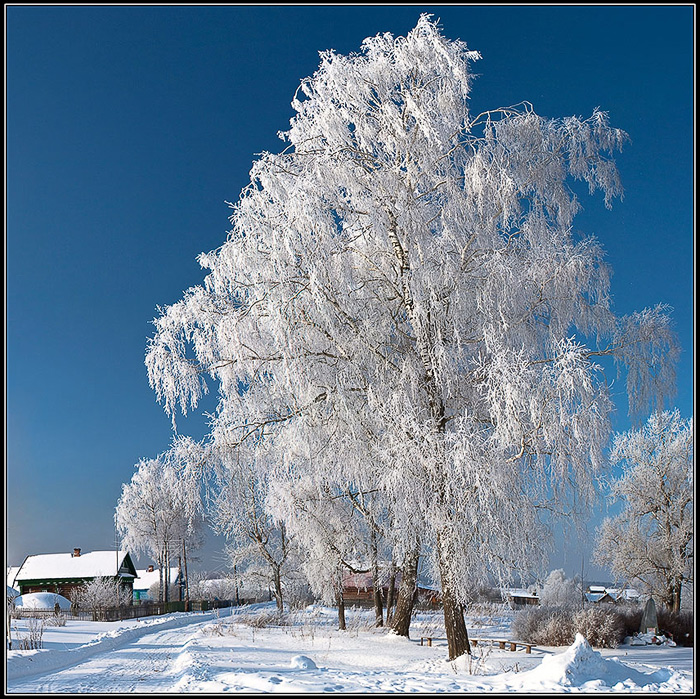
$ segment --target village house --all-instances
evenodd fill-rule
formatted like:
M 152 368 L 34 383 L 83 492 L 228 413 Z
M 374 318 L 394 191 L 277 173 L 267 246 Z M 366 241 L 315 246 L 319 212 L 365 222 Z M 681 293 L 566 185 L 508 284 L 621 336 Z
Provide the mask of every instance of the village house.
M 624 602 L 629 602 L 633 603 L 643 601 L 643 598 L 637 590 L 630 588 L 614 588 L 601 585 L 589 585 L 584 595 L 587 602 L 597 604 L 614 604 Z
M 115 579 L 121 587 L 132 591 L 136 571 L 128 551 L 96 551 L 82 554 L 80 548 L 74 548 L 73 553 L 44 554 L 27 556 L 16 574 L 14 587 L 22 594 L 37 592 L 49 592 L 59 594 L 70 599 L 75 590 L 98 577 Z
M 343 601 L 349 605 L 367 606 L 373 604 L 374 593 L 373 582 L 371 573 L 346 573 L 343 578 Z M 416 589 L 416 603 L 435 606 L 440 603 L 440 591 L 418 585 Z M 389 585 L 388 581 L 383 583 L 382 592 L 383 599 L 387 600 Z M 398 595 L 398 588 L 401 578 L 400 572 L 398 572 L 395 581 L 395 600 Z

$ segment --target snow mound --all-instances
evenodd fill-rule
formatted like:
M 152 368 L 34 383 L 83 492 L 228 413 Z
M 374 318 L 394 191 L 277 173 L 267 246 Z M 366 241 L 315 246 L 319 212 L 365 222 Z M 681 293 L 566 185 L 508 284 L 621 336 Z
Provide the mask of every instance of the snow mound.
M 37 593 L 29 593 L 16 597 L 14 601 L 15 607 L 29 609 L 42 609 L 51 610 L 55 609 L 55 604 L 58 603 L 60 610 L 65 611 L 70 610 L 71 606 L 71 601 L 59 594 L 46 592 L 41 592 Z
M 291 667 L 297 669 L 317 669 L 315 662 L 306 656 L 302 655 L 297 655 L 292 658 L 290 664 Z
M 595 651 L 581 634 L 576 634 L 575 642 L 563 653 L 543 658 L 540 668 L 552 679 L 565 686 L 579 686 L 585 682 L 604 677 L 608 674 L 607 662 L 599 653 Z
M 641 672 L 623 663 L 617 658 L 604 659 L 600 653 L 595 651 L 581 634 L 577 634 L 573 645 L 562 653 L 543 658 L 540 666 L 522 675 L 528 676 L 528 681 L 533 681 L 543 687 L 559 687 L 576 688 L 585 690 L 598 689 L 605 687 L 621 690 L 634 690 L 643 688 L 648 691 L 653 691 L 656 687 L 669 681 L 673 672 L 667 668 L 650 673 Z

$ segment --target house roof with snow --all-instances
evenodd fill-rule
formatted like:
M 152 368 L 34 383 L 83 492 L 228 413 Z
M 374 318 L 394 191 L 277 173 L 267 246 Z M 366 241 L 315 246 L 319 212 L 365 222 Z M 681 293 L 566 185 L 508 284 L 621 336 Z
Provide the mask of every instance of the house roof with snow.
M 584 593 L 585 598 L 588 602 L 595 603 L 600 602 L 603 598 L 608 597 L 607 593 L 603 591 L 604 592 L 588 592 Z
M 500 590 L 504 598 L 520 598 L 539 599 L 539 595 L 534 590 L 530 590 L 517 588 L 511 588 L 509 589 L 505 588 Z
M 99 577 L 118 577 L 124 580 L 133 580 L 136 576 L 136 571 L 128 551 L 97 551 L 81 554 L 80 549 L 74 549 L 73 553 L 44 554 L 28 556 L 20 567 L 15 578 L 17 584 L 27 581 L 42 580 L 84 580 Z
M 589 602 L 593 603 L 602 602 L 617 602 L 622 600 L 633 601 L 638 601 L 642 599 L 642 595 L 636 590 L 632 588 L 614 588 L 602 586 L 590 585 L 585 595 L 585 599 Z
M 20 569 L 20 566 L 7 566 L 7 586 L 11 588 L 15 588 L 15 582 L 16 576 Z
M 641 599 L 642 595 L 635 589 L 631 588 L 620 589 L 616 588 L 609 588 L 605 591 L 614 599 L 637 600 Z

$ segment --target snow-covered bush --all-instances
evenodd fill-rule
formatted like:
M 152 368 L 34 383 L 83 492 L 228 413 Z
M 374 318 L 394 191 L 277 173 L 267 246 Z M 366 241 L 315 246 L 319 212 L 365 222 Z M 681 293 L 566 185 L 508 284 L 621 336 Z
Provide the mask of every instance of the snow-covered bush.
M 516 614 L 512 626 L 512 632 L 515 639 L 530 643 L 555 646 L 560 645 L 567 645 L 573 642 L 575 635 L 573 630 L 570 610 L 552 607 L 532 606 Z
M 45 626 L 58 627 L 62 627 L 66 626 L 66 614 L 60 611 L 46 617 L 45 622 Z
M 561 646 L 570 645 L 575 638 L 575 630 L 572 621 L 572 617 L 570 609 L 551 609 L 548 617 L 535 635 L 535 642 L 541 645 L 554 646 Z
M 573 626 L 576 632 L 584 636 L 591 646 L 613 648 L 618 646 L 625 636 L 625 624 L 622 616 L 617 610 L 596 606 L 591 606 L 577 611 L 573 617 Z
M 149 587 L 148 594 L 148 598 L 151 600 L 159 600 L 164 599 L 173 600 L 177 600 L 179 595 L 179 586 L 171 583 L 168 587 L 168 596 L 166 597 L 160 595 L 160 582 L 158 581 Z
M 592 606 L 577 610 L 570 608 L 532 607 L 516 614 L 512 627 L 513 637 L 518 640 L 544 646 L 565 646 L 573 643 L 577 633 L 583 635 L 592 647 L 617 647 L 629 633 L 625 615 L 619 609 L 600 606 Z
M 131 589 L 120 585 L 113 578 L 98 576 L 73 592 L 71 601 L 80 607 L 91 610 L 95 618 L 98 613 L 112 607 L 125 606 L 132 603 L 133 597 Z
M 579 583 L 576 579 L 567 579 L 563 569 L 552 570 L 544 583 L 540 595 L 540 601 L 543 606 L 556 607 L 571 607 L 581 602 L 581 593 Z

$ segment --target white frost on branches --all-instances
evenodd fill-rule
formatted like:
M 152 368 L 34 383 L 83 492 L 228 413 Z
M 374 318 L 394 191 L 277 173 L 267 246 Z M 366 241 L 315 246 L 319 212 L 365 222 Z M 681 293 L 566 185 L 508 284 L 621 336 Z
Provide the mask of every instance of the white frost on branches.
M 693 420 L 682 421 L 678 410 L 652 414 L 644 427 L 615 435 L 610 459 L 612 464 L 622 466 L 622 475 L 611 484 L 611 498 L 622 505 L 621 513 L 604 521 L 598 535 L 599 544 L 596 553 L 599 561 L 610 566 L 613 573 L 626 581 L 640 580 L 661 600 L 671 608 L 680 610 L 682 585 L 693 580 L 694 543 L 693 476 Z
M 124 484 L 115 511 L 115 523 L 124 547 L 134 552 L 150 555 L 156 560 L 162 576 L 164 570 L 169 572 L 171 556 L 176 557 L 200 546 L 203 541 L 202 535 L 204 511 L 202 497 L 202 447 L 188 437 L 175 437 L 169 450 L 154 459 L 141 459 L 135 467 L 135 472 L 129 483 Z M 161 590 L 167 589 L 169 581 L 165 579 L 160 586 Z
M 301 82 L 283 153 L 265 153 L 252 165 L 251 181 L 232 208 L 232 230 L 223 246 L 199 258 L 208 275 L 179 302 L 160 311 L 145 359 L 151 384 L 169 414 L 197 406 L 207 373 L 218 385 L 220 401 L 212 440 L 232 450 L 252 439 L 277 453 L 276 464 L 294 462 L 291 485 L 307 490 L 334 476 L 337 495 L 349 488 L 372 489 L 388 516 L 391 545 L 400 551 L 419 534 L 430 549 L 444 598 L 463 603 L 483 577 L 529 567 L 542 556 L 547 517 L 577 509 L 591 497 L 594 479 L 604 465 L 602 450 L 609 436 L 610 396 L 599 357 L 612 357 L 626 370 L 632 409 L 669 391 L 677 347 L 662 308 L 619 319 L 610 308 L 609 272 L 597 241 L 572 235 L 572 222 L 580 206 L 570 184 L 577 179 L 603 193 L 606 205 L 623 193 L 612 156 L 627 138 L 598 110 L 590 118 L 543 119 L 528 103 L 473 115 L 469 112 L 470 62 L 479 57 L 459 41 L 448 41 L 428 15 L 404 38 L 385 34 L 366 39 L 359 54 L 322 53 L 318 72 Z M 273 513 L 294 520 L 300 512 L 282 507 L 279 497 Z M 364 440 L 364 455 L 354 447 Z
M 572 607 L 581 604 L 582 596 L 580 587 L 582 581 L 567 578 L 563 569 L 558 569 L 550 572 L 547 578 L 544 582 L 539 595 L 540 602 L 543 606 L 558 607 Z

